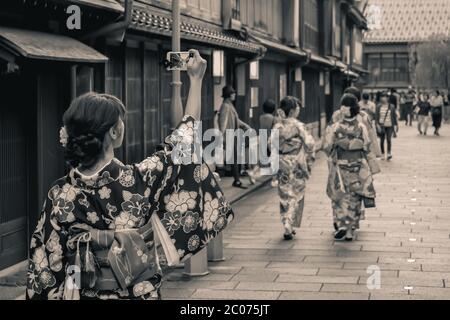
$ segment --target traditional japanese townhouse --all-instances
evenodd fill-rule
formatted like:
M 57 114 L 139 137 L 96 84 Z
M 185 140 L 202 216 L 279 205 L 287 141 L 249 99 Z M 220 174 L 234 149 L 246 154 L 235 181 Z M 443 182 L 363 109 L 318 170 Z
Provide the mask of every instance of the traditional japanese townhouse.
M 6 0 L 0 4 L 0 88 L 3 99 L 0 108 L 0 198 L 0 269 L 25 258 L 29 234 L 34 228 L 45 193 L 51 183 L 63 174 L 66 168 L 59 140 L 62 114 L 72 98 L 89 91 L 108 92 L 121 98 L 127 106 L 127 127 L 124 145 L 118 156 L 126 162 L 138 161 L 153 151 L 170 129 L 171 74 L 165 70 L 162 62 L 170 48 L 171 24 L 170 1 L 143 0 L 139 1 L 89 0 L 18 1 Z M 203 125 L 205 129 L 213 125 L 214 109 L 220 107 L 222 86 L 232 82 L 234 65 L 227 62 L 239 59 L 252 60 L 265 50 L 262 46 L 245 40 L 239 33 L 222 28 L 222 4 L 221 0 L 193 1 L 181 1 L 182 11 L 181 27 L 182 49 L 197 48 L 208 61 L 209 66 L 203 90 Z M 68 5 L 76 4 L 81 10 L 81 29 L 69 30 L 66 26 Z M 188 86 L 182 86 L 182 99 L 186 102 Z M 187 83 L 186 74 L 182 82 Z
M 272 99 L 278 103 L 284 97 L 288 94 L 293 94 L 293 89 L 294 80 L 292 76 L 295 65 L 302 61 L 306 61 L 307 54 L 298 48 L 299 39 L 298 18 L 299 6 L 297 1 L 257 0 L 224 0 L 224 10 L 223 14 L 224 28 L 242 33 L 252 42 L 264 46 L 267 50 L 264 55 L 260 55 L 250 62 L 237 57 L 231 62 L 235 65 L 234 72 L 234 81 L 237 91 L 237 109 L 241 117 L 255 128 L 259 127 L 259 116 L 262 111 L 261 107 L 265 100 Z M 292 28 L 295 24 L 298 28 Z
M 108 58 L 84 43 L 74 38 L 66 27 L 68 5 L 75 3 L 83 10 L 83 22 L 81 31 L 86 32 L 112 22 L 123 13 L 124 9 L 120 4 L 109 1 L 32 1 L 24 0 L 20 1 L 4 0 L 0 5 L 0 91 L 2 99 L 0 105 L 0 269 L 26 258 L 29 231 L 35 227 L 44 195 L 52 181 L 65 172 L 65 166 L 58 136 L 63 111 L 83 85 L 80 80 L 85 76 L 84 69 L 96 66 L 101 70 Z
M 409 50 L 410 45 L 429 40 L 436 36 L 445 36 L 450 37 L 450 1 L 446 0 L 370 0 L 365 12 L 369 20 L 370 30 L 364 34 L 364 53 L 366 57 L 366 66 L 370 73 L 366 79 L 366 87 L 375 91 L 388 88 L 394 88 L 398 90 L 407 90 L 411 84 L 410 63 L 415 63 L 414 50 Z
M 331 0 L 287 0 L 283 1 L 265 0 L 243 0 L 237 1 L 225 0 L 231 7 L 228 12 L 231 18 L 223 12 L 225 22 L 231 21 L 224 26 L 243 33 L 253 42 L 261 44 L 267 48 L 266 54 L 255 61 L 237 67 L 235 81 L 238 91 L 238 112 L 256 128 L 263 101 L 269 98 L 278 101 L 288 94 L 296 96 L 303 101 L 304 108 L 300 119 L 305 122 L 316 137 L 321 135 L 334 110 L 338 107 L 340 98 L 344 89 L 357 81 L 364 72 L 362 61 L 362 32 L 366 27 L 366 22 L 361 12 L 361 3 L 357 1 Z
M 344 89 L 350 85 L 363 86 L 361 81 L 368 71 L 364 67 L 362 37 L 364 31 L 367 30 L 367 22 L 362 13 L 368 1 L 352 1 L 332 0 L 326 3 L 327 8 L 326 11 L 325 28 L 331 28 L 331 31 L 325 42 L 325 54 L 335 61 L 335 67 L 330 74 L 330 94 L 327 100 L 327 120 L 330 120 L 332 113 L 332 107 L 337 108 Z

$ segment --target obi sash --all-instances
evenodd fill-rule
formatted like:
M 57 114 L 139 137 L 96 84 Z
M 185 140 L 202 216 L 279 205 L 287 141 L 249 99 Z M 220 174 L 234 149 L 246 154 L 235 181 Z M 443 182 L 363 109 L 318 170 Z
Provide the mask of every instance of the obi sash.
M 74 224 L 69 229 L 69 239 L 67 243 L 68 250 L 67 259 L 70 265 L 78 266 L 81 273 L 81 289 L 90 289 L 102 291 L 125 291 L 130 287 L 142 281 L 148 281 L 152 282 L 156 279 L 159 272 L 156 249 L 152 224 L 148 224 L 138 229 L 116 230 L 101 230 L 93 228 L 85 224 Z

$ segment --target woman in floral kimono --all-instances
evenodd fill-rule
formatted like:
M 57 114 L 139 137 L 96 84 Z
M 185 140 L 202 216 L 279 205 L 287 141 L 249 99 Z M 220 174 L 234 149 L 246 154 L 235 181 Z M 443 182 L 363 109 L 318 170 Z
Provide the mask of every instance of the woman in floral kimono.
M 368 134 L 366 126 L 359 121 L 357 117 L 359 110 L 357 98 L 351 94 L 345 94 L 341 101 L 341 111 L 344 116 L 344 118 L 328 127 L 324 144 L 324 150 L 329 154 L 329 176 L 328 180 L 327 193 L 332 201 L 334 224 L 336 230 L 335 235 L 336 240 L 345 240 L 349 241 L 353 240 L 355 230 L 359 229 L 359 222 L 361 218 L 363 201 L 366 208 L 373 208 L 375 205 L 375 191 L 373 185 L 372 173 L 368 161 L 368 157 L 370 153 L 370 145 L 371 141 Z
M 280 156 L 279 169 L 277 176 L 280 201 L 280 208 L 281 220 L 285 230 L 284 235 L 285 240 L 292 240 L 296 232 L 294 228 L 300 228 L 304 204 L 306 182 L 309 178 L 311 170 L 311 166 L 314 160 L 315 144 L 314 138 L 307 131 L 304 124 L 297 119 L 300 112 L 301 103 L 297 98 L 288 96 L 282 100 L 278 112 L 279 119 L 274 126 L 273 131 L 277 130 L 279 135 L 279 152 Z
M 188 74 L 191 82 L 190 93 L 185 112 L 187 114 L 173 133 L 167 137 L 161 149 L 140 163 L 132 165 L 124 165 L 114 157 L 114 149 L 119 148 L 123 142 L 125 108 L 119 99 L 109 95 L 90 93 L 75 99 L 64 115 L 64 127 L 60 136 L 72 168 L 68 174 L 52 184 L 45 201 L 38 224 L 31 240 L 27 288 L 27 298 L 35 299 L 160 299 L 159 289 L 162 277 L 157 247 L 162 247 L 169 266 L 188 259 L 205 247 L 207 243 L 226 227 L 233 217 L 231 210 L 214 178 L 206 164 L 186 162 L 186 152 L 193 149 L 195 119 L 200 119 L 202 81 L 206 68 L 206 61 L 193 49 L 194 57 L 189 63 Z

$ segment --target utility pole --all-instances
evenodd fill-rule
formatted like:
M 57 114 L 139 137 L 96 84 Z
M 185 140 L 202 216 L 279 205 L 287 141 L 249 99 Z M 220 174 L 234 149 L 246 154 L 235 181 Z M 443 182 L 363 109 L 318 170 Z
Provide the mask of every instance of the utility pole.
M 181 120 L 183 116 L 183 110 L 181 98 L 181 78 L 179 70 L 172 70 L 172 84 L 171 115 L 171 128 L 174 129 L 178 124 Z M 180 0 L 172 0 L 172 52 L 179 52 L 181 47 L 180 42 Z
M 174 130 L 182 119 L 184 113 L 181 98 L 181 86 L 182 84 L 179 70 L 172 70 L 172 90 L 171 113 L 171 128 Z M 190 276 L 202 276 L 208 274 L 207 248 L 204 249 L 187 261 L 185 262 L 184 269 L 184 274 Z M 172 0 L 172 52 L 181 52 L 180 35 L 180 0 Z

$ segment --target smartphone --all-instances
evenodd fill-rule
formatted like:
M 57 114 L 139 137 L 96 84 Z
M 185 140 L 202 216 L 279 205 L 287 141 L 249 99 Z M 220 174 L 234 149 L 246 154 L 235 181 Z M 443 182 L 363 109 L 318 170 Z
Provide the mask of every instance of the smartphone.
M 170 71 L 178 70 L 181 71 L 186 71 L 189 60 L 194 57 L 194 53 L 190 52 L 168 52 L 166 57 L 167 63 L 167 70 Z

